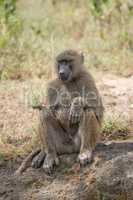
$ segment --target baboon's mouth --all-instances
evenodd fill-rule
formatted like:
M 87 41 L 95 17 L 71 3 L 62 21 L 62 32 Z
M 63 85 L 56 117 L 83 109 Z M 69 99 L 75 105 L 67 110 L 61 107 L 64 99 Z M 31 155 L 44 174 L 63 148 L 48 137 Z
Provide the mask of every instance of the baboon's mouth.
M 60 74 L 60 79 L 65 82 L 70 81 L 71 81 L 72 77 L 72 73 L 71 71 L 68 75 L 62 76 Z
M 69 78 L 68 74 L 67 76 L 65 75 L 60 75 L 60 79 L 63 81 L 67 81 Z

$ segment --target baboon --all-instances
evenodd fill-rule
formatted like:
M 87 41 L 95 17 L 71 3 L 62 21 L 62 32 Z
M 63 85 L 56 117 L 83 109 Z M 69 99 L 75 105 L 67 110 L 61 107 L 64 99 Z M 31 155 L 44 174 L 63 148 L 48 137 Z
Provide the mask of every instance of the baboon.
M 31 165 L 35 168 L 42 166 L 47 173 L 52 173 L 53 167 L 59 164 L 59 155 L 77 153 L 77 159 L 81 165 L 85 165 L 92 162 L 93 156 L 93 151 L 97 142 L 98 142 L 100 129 L 103 116 L 103 110 L 104 110 L 101 98 L 95 84 L 94 80 L 88 71 L 84 68 L 84 58 L 83 54 L 78 52 L 74 50 L 66 50 L 59 54 L 56 58 L 55 64 L 56 78 L 48 83 L 47 90 L 46 107 L 38 107 L 40 110 L 40 117 L 39 132 L 41 143 L 41 152 L 36 156 L 34 158 Z

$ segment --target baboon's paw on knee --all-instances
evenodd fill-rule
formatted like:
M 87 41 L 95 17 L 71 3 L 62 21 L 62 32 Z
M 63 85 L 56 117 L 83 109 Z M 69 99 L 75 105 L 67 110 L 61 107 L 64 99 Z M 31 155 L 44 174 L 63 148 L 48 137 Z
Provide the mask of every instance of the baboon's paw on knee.
M 88 165 L 86 164 L 91 164 L 93 160 L 93 153 L 91 151 L 88 150 L 84 151 L 85 152 L 79 154 L 78 158 L 78 162 L 83 166 Z
M 54 170 L 55 166 L 58 166 L 59 165 L 59 161 L 58 157 L 55 156 L 55 157 L 51 155 L 48 154 L 45 159 L 43 164 L 43 168 L 45 172 L 46 173 L 50 175 L 50 173 L 51 175 Z
M 41 167 L 43 164 L 44 160 L 46 156 L 46 154 L 45 153 L 41 151 L 41 152 L 34 157 L 32 161 L 31 166 L 36 169 Z

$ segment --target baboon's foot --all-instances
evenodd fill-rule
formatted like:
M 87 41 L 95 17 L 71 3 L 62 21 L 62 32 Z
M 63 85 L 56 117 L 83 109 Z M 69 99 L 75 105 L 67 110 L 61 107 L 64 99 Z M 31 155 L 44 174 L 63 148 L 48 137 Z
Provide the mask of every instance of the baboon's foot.
M 40 152 L 33 158 L 31 166 L 36 169 L 41 167 L 43 164 L 44 160 L 46 156 L 46 153 L 42 151 Z
M 88 164 L 91 164 L 93 160 L 93 155 L 92 151 L 86 150 L 84 151 L 78 155 L 78 160 L 81 165 L 84 166 Z
M 50 173 L 51 175 L 54 169 L 54 167 L 59 165 L 59 158 L 56 156 L 51 154 L 47 154 L 43 164 L 43 168 L 46 173 L 50 175 Z

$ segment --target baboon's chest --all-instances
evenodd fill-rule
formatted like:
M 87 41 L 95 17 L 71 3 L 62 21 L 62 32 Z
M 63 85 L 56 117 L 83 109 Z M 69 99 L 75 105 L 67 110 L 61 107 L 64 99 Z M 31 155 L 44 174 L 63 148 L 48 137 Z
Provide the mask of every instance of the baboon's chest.
M 71 86 L 67 86 L 67 87 L 63 85 L 60 90 L 58 97 L 59 99 L 59 103 L 62 108 L 68 108 L 70 107 L 72 102 L 75 97 L 80 97 L 82 94 L 81 95 L 82 91 L 74 84 Z
M 58 96 L 59 108 L 56 113 L 56 116 L 59 120 L 63 127 L 67 130 L 69 126 L 69 119 L 70 109 L 72 102 L 75 97 L 77 97 L 81 96 L 81 92 L 79 88 L 75 85 L 69 87 L 64 85 L 62 86 L 61 87 L 59 93 L 58 91 Z

